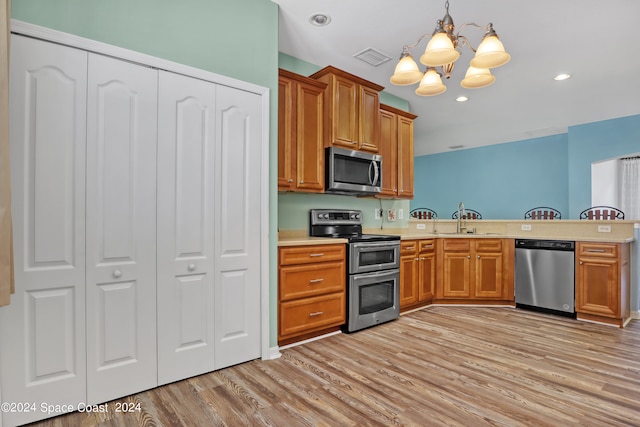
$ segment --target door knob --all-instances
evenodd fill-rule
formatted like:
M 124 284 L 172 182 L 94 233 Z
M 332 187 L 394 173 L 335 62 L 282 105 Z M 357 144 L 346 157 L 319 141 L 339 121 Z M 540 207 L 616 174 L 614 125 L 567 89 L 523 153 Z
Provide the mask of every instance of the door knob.
M 113 277 L 116 278 L 120 278 L 122 276 L 122 272 L 119 270 L 115 270 L 113 273 Z
M 192 271 L 196 269 L 196 265 L 194 264 L 189 264 L 188 266 L 188 270 L 191 271 Z

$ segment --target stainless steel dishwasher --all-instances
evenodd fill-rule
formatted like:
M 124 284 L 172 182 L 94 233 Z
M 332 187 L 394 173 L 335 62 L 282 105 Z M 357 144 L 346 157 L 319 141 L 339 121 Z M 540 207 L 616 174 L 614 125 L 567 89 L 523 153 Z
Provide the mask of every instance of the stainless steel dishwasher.
M 570 241 L 518 239 L 515 242 L 515 297 L 516 307 L 534 309 L 570 316 L 575 316 L 575 242 Z

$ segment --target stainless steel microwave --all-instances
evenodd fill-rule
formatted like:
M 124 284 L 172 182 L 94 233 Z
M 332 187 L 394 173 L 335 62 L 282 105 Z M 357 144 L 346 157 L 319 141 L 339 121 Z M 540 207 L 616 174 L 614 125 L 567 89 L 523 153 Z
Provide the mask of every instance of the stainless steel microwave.
M 375 154 L 335 147 L 326 147 L 325 165 L 326 183 L 325 192 L 339 194 L 374 194 L 381 192 L 382 176 L 382 156 Z

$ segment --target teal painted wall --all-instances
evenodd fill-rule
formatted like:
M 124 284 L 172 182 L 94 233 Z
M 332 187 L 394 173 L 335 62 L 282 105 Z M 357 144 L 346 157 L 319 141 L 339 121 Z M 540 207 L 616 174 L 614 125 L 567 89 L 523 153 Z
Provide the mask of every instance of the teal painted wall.
M 569 207 L 574 218 L 578 218 L 580 212 L 591 205 L 591 163 L 596 161 L 603 160 L 640 152 L 640 115 L 632 116 L 569 127 L 569 159 L 568 168 L 569 190 Z
M 288 193 L 281 193 L 278 197 L 278 222 L 279 230 L 308 230 L 309 220 L 309 210 L 318 208 L 337 209 L 350 209 L 363 210 L 363 227 L 368 228 L 399 228 L 408 226 L 408 220 L 409 200 L 384 200 L 368 198 L 322 194 Z M 280 52 L 279 57 L 279 67 L 301 75 L 308 76 L 321 69 L 321 67 Z M 375 219 L 375 208 L 390 209 L 395 209 L 397 213 L 401 208 L 404 212 L 404 218 L 393 222 L 388 222 L 383 219 Z M 409 105 L 407 101 L 383 91 L 380 95 L 380 102 L 409 112 Z
M 416 157 L 415 162 L 415 196 L 410 205 L 412 209 L 422 207 L 431 208 L 437 212 L 439 218 L 450 219 L 460 201 L 464 202 L 465 207 L 479 211 L 485 219 L 509 219 L 522 218 L 526 210 L 539 206 L 550 206 L 560 210 L 564 218 L 568 211 L 568 181 L 566 172 L 568 151 L 567 146 L 567 133 L 547 137 L 477 148 Z
M 183 0 L 12 0 L 12 18 L 151 55 L 270 88 L 270 137 L 269 160 L 270 174 L 269 183 L 270 193 L 269 210 L 270 218 L 269 235 L 277 237 L 277 124 L 278 28 L 278 5 L 268 0 Z M 270 267 L 270 346 L 277 346 L 277 238 L 269 241 Z
M 581 211 L 591 205 L 591 163 L 597 161 L 640 152 L 640 114 L 621 118 L 570 127 L 567 134 L 563 134 L 478 148 L 417 157 L 415 161 L 415 197 L 410 204 L 411 208 L 426 207 L 434 209 L 441 218 L 450 218 L 459 201 L 464 201 L 466 207 L 480 211 L 486 219 L 521 219 L 527 209 L 539 206 L 550 206 L 560 210 L 564 219 L 577 219 Z

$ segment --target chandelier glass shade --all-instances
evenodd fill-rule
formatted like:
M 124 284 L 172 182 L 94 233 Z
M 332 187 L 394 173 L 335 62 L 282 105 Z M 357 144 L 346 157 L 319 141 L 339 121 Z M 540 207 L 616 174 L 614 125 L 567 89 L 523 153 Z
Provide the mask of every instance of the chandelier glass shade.
M 463 24 L 458 32 L 454 33 L 455 27 L 448 10 L 449 4 L 448 0 L 445 2 L 446 13 L 443 19 L 438 21 L 436 28 L 432 34 L 424 52 L 419 61 L 427 67 L 422 73 L 411 55 L 410 50 L 418 45 L 428 34 L 423 34 L 415 44 L 404 46 L 400 59 L 390 80 L 393 85 L 410 85 L 421 82 L 415 91 L 417 95 L 426 96 L 438 95 L 446 91 L 446 86 L 441 82 L 443 73 L 448 80 L 454 68 L 454 63 L 459 59 L 462 46 L 466 46 L 474 52 L 475 56 L 471 59 L 469 67 L 460 85 L 465 88 L 479 88 L 488 86 L 495 81 L 495 77 L 491 74 L 490 69 L 505 65 L 510 59 L 510 55 L 506 52 L 502 43 L 493 29 L 492 23 L 482 26 L 472 23 Z M 459 33 L 467 26 L 477 27 L 486 31 L 478 48 L 474 49 L 468 39 Z M 434 67 L 441 67 L 442 74 L 437 71 Z

